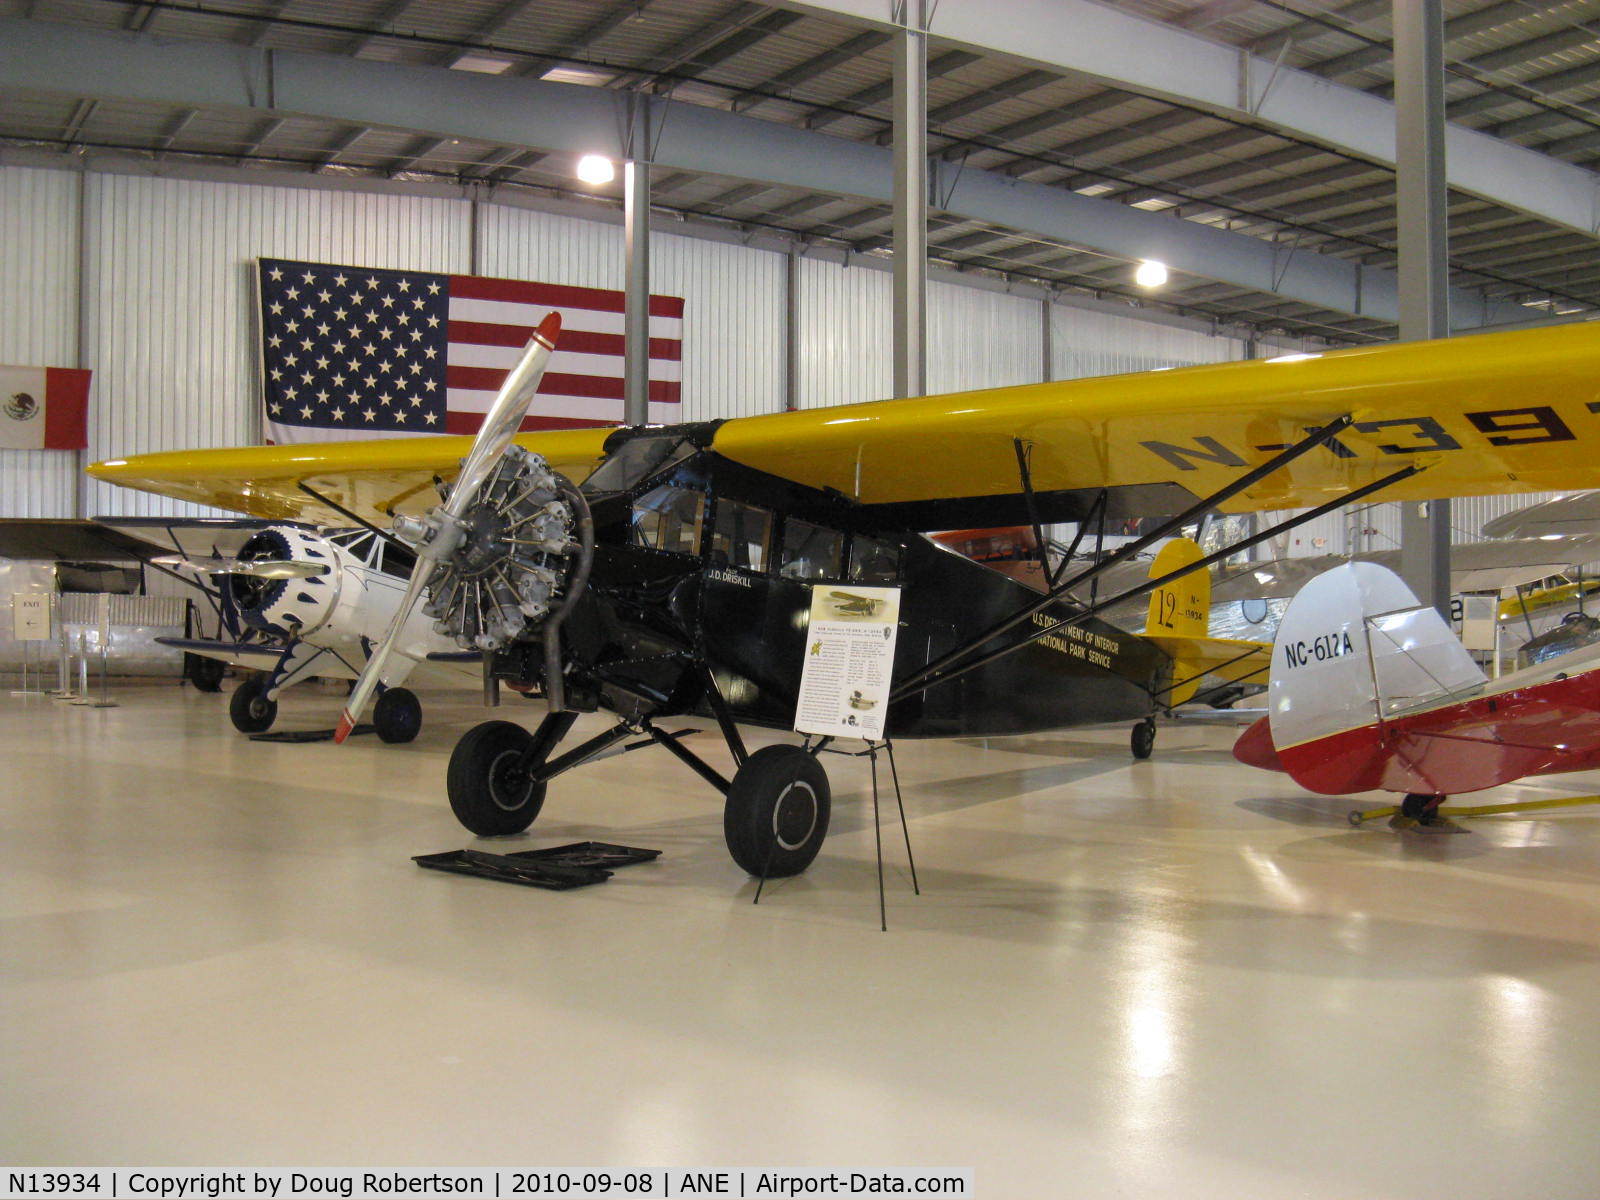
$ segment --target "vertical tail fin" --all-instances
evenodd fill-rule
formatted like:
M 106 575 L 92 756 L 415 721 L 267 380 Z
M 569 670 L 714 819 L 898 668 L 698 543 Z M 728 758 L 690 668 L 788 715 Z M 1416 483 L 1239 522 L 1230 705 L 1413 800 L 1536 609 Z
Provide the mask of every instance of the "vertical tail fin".
M 1211 582 L 1209 568 L 1199 568 L 1157 588 L 1151 593 L 1146 624 L 1146 635 L 1182 638 L 1205 639 L 1209 633 Z M 1186 654 L 1181 649 L 1174 652 L 1173 681 L 1175 685 L 1165 699 L 1169 707 L 1183 703 L 1193 697 L 1204 673 L 1196 656 Z M 1176 538 L 1166 544 L 1152 563 L 1150 578 L 1160 578 L 1203 558 L 1202 549 L 1190 538 Z
M 1209 568 L 1201 568 L 1157 588 L 1151 593 L 1146 628 L 1147 634 L 1203 638 L 1209 635 L 1211 581 Z M 1176 538 L 1166 544 L 1157 555 L 1151 567 L 1150 578 L 1155 579 L 1198 561 L 1203 557 L 1201 549 L 1191 538 Z

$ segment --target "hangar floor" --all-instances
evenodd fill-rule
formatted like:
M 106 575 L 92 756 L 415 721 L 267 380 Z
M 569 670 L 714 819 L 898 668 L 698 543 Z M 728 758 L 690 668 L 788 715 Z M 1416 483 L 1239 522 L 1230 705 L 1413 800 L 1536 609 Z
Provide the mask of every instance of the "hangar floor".
M 720 806 L 696 777 L 657 751 L 622 756 L 561 780 L 524 847 L 596 837 L 665 851 L 598 888 L 557 894 L 419 871 L 408 856 L 465 844 L 441 796 L 453 736 L 480 717 L 471 697 L 427 695 L 424 735 L 410 747 L 259 744 L 233 733 L 220 698 L 170 686 L 117 688 L 122 707 L 99 711 L 0 695 L 0 983 L 0 1162 L 65 1165 L 971 1168 L 978 1196 L 1594 1197 L 1600 1190 L 1600 810 L 1474 820 L 1465 836 L 1409 835 L 1346 826 L 1347 800 L 1317 798 L 1231 762 L 1227 727 L 1164 726 L 1153 762 L 1130 764 L 1123 728 L 991 741 L 904 745 L 900 759 L 924 894 L 914 898 L 899 866 L 889 875 L 889 934 L 879 933 L 865 763 L 831 758 L 836 831 L 809 875 L 769 887 L 761 905 L 721 847 Z M 336 697 L 300 693 L 285 704 L 285 726 L 331 723 Z M 1600 777 L 1572 776 L 1503 791 L 1513 799 L 1600 791 Z M 886 827 L 890 863 L 904 861 L 897 830 Z

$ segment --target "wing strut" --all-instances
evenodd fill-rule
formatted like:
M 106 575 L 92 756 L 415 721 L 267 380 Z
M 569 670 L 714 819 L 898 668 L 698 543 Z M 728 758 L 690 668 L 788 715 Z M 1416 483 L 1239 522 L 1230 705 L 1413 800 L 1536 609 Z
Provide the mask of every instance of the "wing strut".
M 1423 467 L 1410 465 L 1354 491 L 1325 503 L 1175 570 L 1111 597 L 1088 605 L 1072 615 L 1033 630 L 1024 638 L 977 657 L 970 657 L 977 648 L 991 640 L 994 635 L 982 635 L 918 672 L 897 687 L 890 695 L 891 702 L 939 683 L 947 682 L 1007 655 L 1039 639 L 1081 622 L 1103 610 L 1142 596 L 1174 580 L 1203 569 L 1234 554 L 1329 513 L 1420 472 Z M 1055 598 L 1053 594 L 1026 607 L 1021 616 L 1003 624 L 1008 629 L 1044 609 Z
M 1094 580 L 1110 568 L 1133 557 L 1154 542 L 1166 537 L 1175 530 L 1251 487 L 1279 469 L 1334 438 L 1351 424 L 1352 416 L 1346 414 L 1317 429 L 1310 430 L 1304 438 L 1228 485 L 1163 523 L 1154 530 L 1130 543 L 1063 582 L 1056 583 L 1039 598 L 971 640 L 932 661 L 899 686 L 891 696 L 891 701 L 920 689 L 923 684 L 992 640 L 1031 620 L 1033 616 L 1065 597 L 1071 589 Z M 1355 498 L 1354 494 L 1339 499 L 1339 506 Z M 1197 567 L 1192 565 L 1179 573 L 1188 574 Z M 1094 604 L 1093 611 L 1104 608 L 1107 604 Z M 1394 475 L 1384 482 L 1401 477 Z

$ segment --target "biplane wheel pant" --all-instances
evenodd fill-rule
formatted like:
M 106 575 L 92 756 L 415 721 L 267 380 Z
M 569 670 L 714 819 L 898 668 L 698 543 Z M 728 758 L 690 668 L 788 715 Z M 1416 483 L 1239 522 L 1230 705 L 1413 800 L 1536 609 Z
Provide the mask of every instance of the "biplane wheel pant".
M 547 784 L 533 782 L 533 772 L 544 763 L 527 761 L 535 737 L 521 726 L 507 721 L 488 721 L 469 730 L 456 745 L 447 768 L 447 792 L 452 810 L 462 825 L 478 836 L 496 836 L 520 833 L 530 826 L 543 806 Z
M 266 696 L 267 684 L 266 677 L 260 674 L 253 674 L 243 681 L 231 696 L 229 708 L 231 720 L 237 730 L 246 734 L 262 733 L 270 729 L 275 721 L 278 709 L 277 703 Z
M 734 862 L 749 874 L 761 878 L 782 878 L 802 873 L 815 858 L 827 833 L 832 799 L 826 773 L 813 754 L 794 745 L 772 745 L 753 752 L 733 777 L 727 794 L 724 816 L 725 841 Z

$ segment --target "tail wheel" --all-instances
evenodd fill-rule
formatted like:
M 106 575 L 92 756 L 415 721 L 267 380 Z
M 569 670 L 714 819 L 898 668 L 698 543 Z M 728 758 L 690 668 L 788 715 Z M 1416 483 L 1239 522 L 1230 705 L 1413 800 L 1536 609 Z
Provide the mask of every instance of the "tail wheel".
M 267 698 L 265 677 L 253 674 L 236 688 L 230 700 L 229 710 L 231 719 L 236 729 L 243 733 L 253 734 L 267 731 L 275 721 L 278 709 L 277 703 Z
M 749 874 L 770 879 L 801 874 L 815 858 L 827 833 L 832 798 L 825 772 L 814 756 L 797 746 L 777 745 L 756 750 L 734 776 L 727 797 L 724 816 L 725 839 L 733 860 Z
M 1147 760 L 1152 755 L 1156 737 L 1156 725 L 1153 718 L 1148 718 L 1132 726 L 1130 745 L 1131 753 L 1136 760 Z
M 497 836 L 522 832 L 534 821 L 544 803 L 546 784 L 532 782 L 530 771 L 539 764 L 522 765 L 533 736 L 520 726 L 506 721 L 489 721 L 476 726 L 461 738 L 452 754 L 447 771 L 447 789 L 451 808 L 462 825 L 478 836 Z
M 374 723 L 377 734 L 383 742 L 392 744 L 407 743 L 415 739 L 422 725 L 422 711 L 420 702 L 413 692 L 407 688 L 388 688 L 379 698 L 374 708 Z

